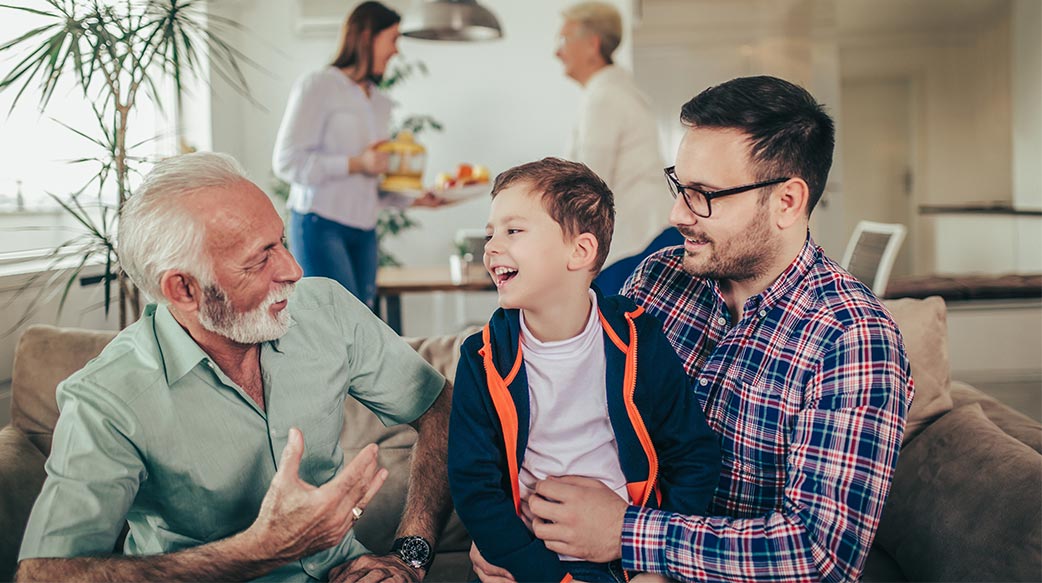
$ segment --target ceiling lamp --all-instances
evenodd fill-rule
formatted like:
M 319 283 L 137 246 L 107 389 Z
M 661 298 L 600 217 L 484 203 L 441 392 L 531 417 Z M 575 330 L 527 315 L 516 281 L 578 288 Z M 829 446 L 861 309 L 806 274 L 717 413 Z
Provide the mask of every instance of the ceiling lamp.
M 407 14 L 401 27 L 402 35 L 417 39 L 459 41 L 479 41 L 500 38 L 503 34 L 498 20 L 494 14 L 475 0 L 426 0 L 418 9 Z

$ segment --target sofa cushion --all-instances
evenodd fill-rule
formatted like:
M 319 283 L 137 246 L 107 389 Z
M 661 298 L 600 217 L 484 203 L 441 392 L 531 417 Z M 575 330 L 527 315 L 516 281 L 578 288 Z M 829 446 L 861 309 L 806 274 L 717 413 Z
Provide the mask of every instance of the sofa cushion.
M 45 478 L 44 464 L 45 456 L 29 440 L 26 435 L 13 426 L 9 425 L 0 430 L 0 520 L 0 566 L 0 581 L 11 581 L 17 564 L 17 557 L 21 542 L 31 509 Z
M 1021 413 L 1014 410 L 976 388 L 960 381 L 952 381 L 951 386 L 951 392 L 955 408 L 972 403 L 978 403 L 986 416 L 1004 432 L 1042 454 L 1042 424 Z
M 970 404 L 951 411 L 926 428 L 920 436 L 903 448 L 899 458 L 892 489 L 885 507 L 876 540 L 897 562 L 910 581 L 1041 581 L 1042 575 L 1042 455 L 1006 434 L 987 418 L 978 404 Z
M 22 430 L 44 454 L 49 454 L 51 437 L 58 415 L 55 387 L 100 353 L 117 333 L 108 331 L 96 331 L 40 325 L 35 325 L 26 329 L 19 340 L 14 359 L 12 385 L 12 424 Z
M 454 379 L 459 357 L 460 346 L 470 335 L 481 330 L 481 327 L 474 326 L 466 329 L 457 334 L 423 338 L 404 338 L 404 340 L 441 374 L 450 381 Z
M 381 490 L 371 502 L 369 508 L 355 527 L 359 540 L 374 552 L 383 553 L 389 550 L 401 517 L 408 487 L 410 453 L 418 434 L 408 425 L 385 427 L 373 413 L 356 400 L 347 398 L 344 405 L 345 421 L 341 442 L 346 459 L 350 459 L 369 443 L 376 443 L 380 446 L 379 463 L 389 470 L 389 475 Z M 405 338 L 406 342 L 411 346 L 441 374 L 451 380 L 454 376 L 459 353 L 459 345 L 475 330 L 467 330 L 459 334 L 425 338 Z M 437 544 L 439 553 L 450 551 L 462 552 L 465 557 L 470 545 L 470 537 L 454 512 Z
M 902 335 L 909 360 L 915 385 L 915 394 L 911 408 L 907 415 L 904 442 L 908 442 L 917 435 L 933 420 L 951 410 L 953 406 L 950 390 L 950 377 L 947 338 L 946 307 L 943 300 L 936 296 L 920 300 L 916 299 L 887 300 L 883 303 L 891 313 Z

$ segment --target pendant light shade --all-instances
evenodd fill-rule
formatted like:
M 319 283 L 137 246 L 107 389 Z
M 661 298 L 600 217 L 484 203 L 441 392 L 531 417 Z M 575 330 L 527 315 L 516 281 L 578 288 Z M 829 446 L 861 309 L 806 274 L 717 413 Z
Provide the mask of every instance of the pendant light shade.
M 494 14 L 475 0 L 425 0 L 418 9 L 407 14 L 401 26 L 401 34 L 413 38 L 432 40 L 465 41 L 476 41 L 496 39 L 502 37 L 502 30 L 498 20 Z

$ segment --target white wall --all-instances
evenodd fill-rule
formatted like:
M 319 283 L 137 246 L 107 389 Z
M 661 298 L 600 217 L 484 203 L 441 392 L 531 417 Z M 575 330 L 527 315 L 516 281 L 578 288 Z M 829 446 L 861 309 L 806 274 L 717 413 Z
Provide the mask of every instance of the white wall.
M 1005 381 L 1033 382 L 1037 392 L 1042 385 L 1042 366 L 1038 357 L 1042 352 L 1042 304 L 1037 300 L 1024 299 L 1007 301 L 953 302 L 948 305 L 947 324 L 952 378 L 972 383 L 988 383 Z
M 976 40 L 943 52 L 927 74 L 926 109 L 931 112 L 926 121 L 928 136 L 926 158 L 930 161 L 925 179 L 931 186 L 926 193 L 927 204 L 948 204 L 1001 201 L 1018 210 L 1042 210 L 1042 2 L 1015 0 L 999 19 L 983 28 Z M 996 274 L 1016 272 L 1035 273 L 1042 271 L 1042 217 L 1032 216 L 955 214 L 924 217 L 919 223 L 933 235 L 933 261 L 931 271 L 942 274 L 975 273 Z M 970 85 L 975 88 L 961 92 L 955 90 Z M 967 128 L 961 135 L 951 128 Z M 960 122 L 970 116 L 971 124 Z M 965 167 L 973 171 L 958 172 Z
M 660 0 L 644 4 L 644 16 L 635 34 L 634 67 L 637 82 L 650 97 L 663 141 L 662 150 L 668 160 L 674 157 L 684 130 L 678 119 L 682 105 L 707 87 L 741 76 L 768 74 L 788 79 L 805 87 L 838 119 L 840 111 L 840 64 L 838 46 L 835 41 L 834 5 L 830 2 L 744 0 L 733 4 L 741 8 L 737 11 L 722 3 Z M 811 229 L 816 241 L 835 257 L 841 256 L 849 235 L 833 216 L 842 216 L 842 152 L 837 151 L 822 205 L 815 211 Z
M 505 30 L 503 39 L 480 43 L 430 42 L 401 37 L 398 48 L 407 58 L 423 60 L 430 73 L 425 77 L 415 75 L 390 93 L 399 104 L 396 115 L 429 114 L 444 124 L 443 133 L 424 133 L 419 139 L 429 150 L 425 178 L 431 182 L 435 173 L 454 169 L 459 162 L 481 163 L 497 173 L 514 165 L 549 155 L 562 155 L 578 104 L 579 87 L 565 76 L 554 54 L 561 10 L 566 4 L 556 0 L 483 0 L 483 4 L 496 14 Z M 222 84 L 216 82 L 213 94 L 213 148 L 236 156 L 262 188 L 271 185 L 270 157 L 275 137 L 292 82 L 301 74 L 327 64 L 336 48 L 341 21 L 356 3 L 324 2 L 320 0 L 272 1 L 241 0 L 222 7 L 248 30 L 239 43 L 252 58 L 260 61 L 270 74 L 249 74 L 253 96 L 267 111 L 247 105 Z M 487 220 L 488 200 L 483 198 L 442 209 L 410 212 L 422 224 L 387 244 L 388 250 L 406 265 L 447 264 L 456 230 L 463 228 L 482 228 Z M 406 297 L 403 307 L 406 317 L 404 334 L 417 335 L 449 331 L 435 330 L 430 297 Z M 468 311 L 475 314 L 459 316 L 464 322 L 488 317 L 495 305 L 494 293 L 468 298 Z M 625 41 L 619 50 L 617 62 L 628 67 L 632 62 L 632 45 Z M 628 26 L 632 16 L 632 0 L 615 0 Z M 410 9 L 410 1 L 387 2 L 402 11 Z M 447 327 L 457 321 L 456 317 L 444 319 Z
M 1042 3 L 1037 0 L 1015 0 L 1012 11 L 1013 127 L 1012 145 L 1013 151 L 1013 200 L 1015 208 L 1042 210 Z M 1042 219 L 1020 219 L 1016 230 L 1017 236 L 1018 270 L 1025 272 L 1042 272 Z
M 1012 11 L 1013 129 L 1013 196 L 1016 207 L 1026 209 L 1042 209 L 1042 97 L 1042 15 L 1042 2 L 1035 0 L 1015 0 Z
M 1009 12 L 1000 8 L 968 30 L 930 30 L 915 34 L 907 33 L 849 39 L 842 43 L 841 58 L 844 79 L 906 79 L 912 88 L 913 160 L 912 165 L 914 206 L 983 203 L 1012 203 L 1011 161 L 1011 79 L 1009 61 Z M 1017 257 L 1009 226 L 1013 217 L 922 215 L 910 225 L 914 246 L 911 250 L 916 273 L 1005 272 L 1016 269 Z M 968 253 L 963 252 L 971 241 L 977 246 Z M 967 229 L 979 236 L 966 238 Z
M 1035 0 L 965 2 L 963 20 L 908 13 L 918 25 L 907 25 L 907 19 L 876 15 L 882 11 L 918 12 L 897 2 L 773 0 L 734 0 L 727 4 L 689 0 L 649 0 L 644 3 L 644 19 L 636 34 L 635 67 L 638 81 L 653 100 L 665 139 L 664 150 L 670 156 L 683 133 L 677 119 L 681 104 L 707 86 L 738 76 L 764 73 L 782 76 L 806 86 L 839 120 L 843 104 L 839 80 L 907 79 L 913 107 L 913 206 L 1002 202 L 1022 209 L 1042 207 L 1042 4 Z M 1042 220 L 1032 217 L 922 217 L 910 224 L 914 273 L 1024 271 L 1042 271 Z M 832 256 L 839 256 L 850 235 L 845 225 L 864 217 L 847 217 L 842 170 L 844 163 L 853 164 L 838 147 L 823 206 L 815 210 L 811 232 Z M 867 21 L 894 21 L 890 26 L 872 28 Z M 932 2 L 934 10 L 944 9 L 944 2 Z M 977 246 L 972 254 L 963 252 L 970 244 Z M 840 139 L 846 128 L 838 126 Z

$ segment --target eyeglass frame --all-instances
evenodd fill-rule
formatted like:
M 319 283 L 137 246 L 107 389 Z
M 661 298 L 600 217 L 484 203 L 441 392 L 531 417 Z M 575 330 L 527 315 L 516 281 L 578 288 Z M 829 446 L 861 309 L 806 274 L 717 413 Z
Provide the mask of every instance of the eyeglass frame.
M 737 194 L 785 182 L 791 179 L 790 177 L 782 177 L 731 188 L 712 191 L 707 191 L 691 186 L 682 185 L 676 175 L 675 165 L 662 169 L 671 187 L 670 192 L 673 198 L 677 198 L 678 194 L 682 194 L 686 206 L 692 213 L 701 218 L 709 218 L 712 214 L 712 200 L 726 196 Z M 688 190 L 699 193 L 706 200 L 707 208 L 707 214 L 703 215 L 694 209 L 689 199 Z

